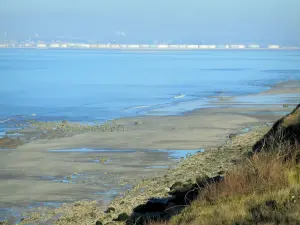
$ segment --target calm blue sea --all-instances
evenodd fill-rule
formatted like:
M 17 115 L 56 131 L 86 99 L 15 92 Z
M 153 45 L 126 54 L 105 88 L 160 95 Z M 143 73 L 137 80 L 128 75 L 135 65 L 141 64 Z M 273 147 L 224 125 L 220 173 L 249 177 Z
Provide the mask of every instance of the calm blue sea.
M 290 79 L 300 79 L 300 51 L 201 51 L 135 52 L 80 50 L 48 50 L 0 49 L 0 122 L 12 117 L 19 118 L 47 120 L 60 120 L 64 119 L 83 122 L 102 121 L 115 118 L 139 115 L 162 115 L 177 114 L 197 108 L 207 107 L 207 97 L 215 95 L 237 95 L 255 93 L 262 91 L 270 87 L 274 83 Z

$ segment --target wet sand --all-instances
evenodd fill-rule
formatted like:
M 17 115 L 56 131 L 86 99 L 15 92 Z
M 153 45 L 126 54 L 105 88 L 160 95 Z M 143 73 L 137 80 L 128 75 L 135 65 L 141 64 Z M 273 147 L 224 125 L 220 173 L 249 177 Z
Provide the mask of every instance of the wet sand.
M 103 132 L 95 132 L 80 134 L 74 136 L 51 140 L 37 140 L 21 146 L 14 150 L 0 151 L 0 207 L 23 206 L 37 202 L 71 202 L 82 199 L 99 200 L 104 204 L 113 197 L 124 191 L 144 177 L 148 177 L 167 172 L 166 167 L 171 167 L 177 164 L 176 160 L 170 158 L 168 152 L 152 152 L 147 150 L 163 149 L 176 150 L 192 150 L 207 149 L 214 146 L 224 144 L 230 134 L 247 132 L 251 127 L 265 123 L 271 123 L 292 110 L 300 101 L 300 83 L 294 82 L 293 92 L 288 92 L 292 89 L 287 83 L 281 84 L 266 92 L 246 97 L 255 101 L 244 101 L 245 98 L 231 97 L 224 101 L 217 98 L 211 100 L 212 108 L 201 109 L 190 112 L 182 116 L 150 116 L 119 119 L 115 122 L 125 126 L 127 131 Z M 104 149 L 111 149 L 111 152 L 52 152 L 48 150 L 65 149 L 81 149 L 79 148 Z M 265 95 L 272 95 L 276 98 L 264 104 Z M 114 149 L 125 150 L 134 150 L 131 152 L 117 152 L 113 153 Z M 285 97 L 286 93 L 293 94 Z M 282 106 L 286 103 L 288 107 Z

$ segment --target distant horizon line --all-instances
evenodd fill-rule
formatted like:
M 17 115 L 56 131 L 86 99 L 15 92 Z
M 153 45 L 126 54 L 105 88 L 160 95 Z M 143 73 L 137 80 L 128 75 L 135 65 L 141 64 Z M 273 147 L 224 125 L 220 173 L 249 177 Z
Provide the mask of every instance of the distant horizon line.
M 162 41 L 156 40 L 141 42 L 142 41 L 133 42 L 129 41 L 111 40 L 101 41 L 96 39 L 92 40 L 93 39 L 73 38 L 75 39 L 69 38 L 65 38 L 61 39 L 51 38 L 31 37 L 33 38 L 23 39 L 19 38 L 13 39 L 0 39 L 0 44 L 23 44 L 23 43 L 42 44 L 94 44 L 127 45 L 185 45 L 214 45 L 218 46 L 223 45 L 246 45 L 244 46 L 255 45 L 265 46 L 272 45 L 278 45 L 286 47 L 300 47 L 300 43 L 285 43 L 273 41 L 268 42 L 264 41 L 227 41 L 223 42 L 199 41 L 172 41 L 170 40 L 166 41 L 160 40 Z
M 0 48 L 23 48 L 50 49 L 99 49 L 134 50 L 203 50 L 226 49 L 224 50 L 233 49 L 237 49 L 241 50 L 246 49 L 252 50 L 255 49 L 290 49 L 296 50 L 300 49 L 300 46 L 284 46 L 273 44 L 262 45 L 258 44 L 196 44 L 136 44 L 129 44 L 109 43 L 105 44 L 97 43 L 91 43 L 69 42 L 53 42 L 49 43 L 43 42 L 34 42 L 30 41 L 25 42 L 21 41 L 23 42 L 3 43 L 0 42 Z

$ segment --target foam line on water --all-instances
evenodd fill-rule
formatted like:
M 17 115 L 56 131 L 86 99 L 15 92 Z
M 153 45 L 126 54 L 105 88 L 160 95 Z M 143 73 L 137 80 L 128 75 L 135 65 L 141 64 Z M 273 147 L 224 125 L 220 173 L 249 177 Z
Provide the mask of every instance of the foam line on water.
M 174 95 L 174 99 L 176 99 L 183 98 L 187 95 L 182 94 L 175 96 Z
M 139 105 L 141 106 L 136 106 L 127 108 L 122 111 L 128 111 L 134 109 L 148 108 L 152 106 L 149 105 Z

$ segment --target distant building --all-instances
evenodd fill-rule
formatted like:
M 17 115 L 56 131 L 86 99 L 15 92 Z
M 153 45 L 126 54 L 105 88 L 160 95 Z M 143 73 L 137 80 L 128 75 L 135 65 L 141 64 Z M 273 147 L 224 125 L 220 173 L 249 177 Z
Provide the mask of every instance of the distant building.
M 139 48 L 146 49 L 150 47 L 148 44 L 142 44 L 138 46 L 141 47 Z
M 98 43 L 97 48 L 102 49 L 110 48 L 108 47 L 111 45 L 107 44 L 99 44 Z
M 186 47 L 189 49 L 198 49 L 200 47 L 197 45 L 187 45 Z
M 178 47 L 181 49 L 186 49 L 186 45 L 179 45 Z
M 121 47 L 119 48 L 128 48 L 128 45 L 124 44 L 123 44 L 119 46 Z
M 34 47 L 35 46 L 31 43 L 25 43 L 24 46 L 26 48 Z
M 245 45 L 238 45 L 234 44 L 229 46 L 231 47 L 229 48 L 236 49 L 244 49 L 245 47 Z
M 199 48 L 202 49 L 208 49 L 208 45 L 199 45 Z
M 253 49 L 261 48 L 260 47 L 260 45 L 252 44 L 250 45 L 249 45 L 246 47 Z
M 97 49 L 98 48 L 98 44 L 90 44 L 90 48 Z
M 121 48 L 120 47 L 120 45 L 118 44 L 111 44 L 110 48 L 117 49 Z
M 66 43 L 67 47 L 70 48 L 75 48 L 76 46 L 76 44 L 74 43 Z
M 38 43 L 36 47 L 39 48 L 47 48 L 47 44 L 41 43 L 39 43 L 39 45 Z
M 281 47 L 278 45 L 268 45 L 268 48 L 271 49 L 279 49 Z
M 0 44 L 0 48 L 7 48 L 7 45 L 5 44 Z
M 163 49 L 169 48 L 169 45 L 163 44 L 161 44 L 156 46 L 158 47 L 156 48 Z
M 169 45 L 169 48 L 174 49 L 179 48 L 179 45 Z
M 157 45 L 149 45 L 150 48 L 157 48 Z
M 52 43 L 52 45 L 51 43 L 49 47 L 52 48 L 60 48 L 60 44 L 56 43 Z
M 139 45 L 134 44 L 130 44 L 129 46 L 128 44 L 128 48 L 135 48 L 133 49 L 138 48 L 139 48 Z
M 211 49 L 215 49 L 216 47 L 216 45 L 208 45 L 208 48 Z
M 77 44 L 77 47 L 82 48 L 91 48 L 91 44 L 83 44 L 79 43 L 81 44 Z

